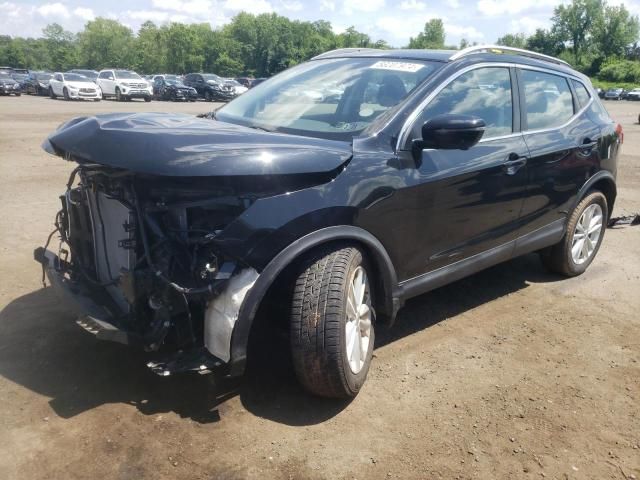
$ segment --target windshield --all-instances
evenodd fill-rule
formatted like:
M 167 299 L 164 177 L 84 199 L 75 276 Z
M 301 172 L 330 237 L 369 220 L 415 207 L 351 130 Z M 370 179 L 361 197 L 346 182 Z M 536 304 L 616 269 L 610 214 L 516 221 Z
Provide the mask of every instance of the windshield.
M 121 79 L 141 79 L 141 77 L 136 73 L 131 71 L 125 70 L 116 70 L 115 73 L 116 78 Z
M 169 81 L 174 82 L 179 80 L 177 75 L 165 75 L 163 76 L 166 81 L 169 82 Z
M 410 60 L 370 58 L 340 58 L 312 61 L 292 68 L 250 90 L 216 112 L 216 119 L 260 129 L 331 139 L 349 140 L 367 127 L 381 114 L 399 103 L 442 64 L 437 62 Z
M 49 73 L 37 73 L 39 74 L 35 74 L 36 79 L 39 80 L 50 80 L 53 76 L 53 74 Z
M 225 84 L 235 86 L 242 86 L 238 81 L 231 79 L 227 79 L 226 81 L 225 79 Z
M 28 75 L 19 73 L 20 74 L 14 74 L 13 73 L 12 78 L 17 81 L 22 81 L 26 79 Z
M 176 85 L 174 86 L 184 87 L 185 85 L 179 80 L 175 78 L 165 78 L 165 83 L 169 85 Z
M 86 77 L 82 75 L 73 73 L 65 73 L 64 76 L 65 81 L 89 82 L 90 80 Z
M 203 77 L 205 81 L 211 81 L 220 82 L 222 81 L 221 77 L 218 76 L 214 74 L 202 74 L 202 78 Z

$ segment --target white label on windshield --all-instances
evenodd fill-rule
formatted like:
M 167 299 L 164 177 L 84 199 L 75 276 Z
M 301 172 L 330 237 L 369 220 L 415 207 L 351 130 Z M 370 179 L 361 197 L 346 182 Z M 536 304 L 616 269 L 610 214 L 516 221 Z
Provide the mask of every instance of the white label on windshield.
M 425 66 L 422 64 L 406 62 L 388 61 L 379 61 L 369 67 L 374 69 L 391 70 L 396 71 L 409 72 L 414 73 Z

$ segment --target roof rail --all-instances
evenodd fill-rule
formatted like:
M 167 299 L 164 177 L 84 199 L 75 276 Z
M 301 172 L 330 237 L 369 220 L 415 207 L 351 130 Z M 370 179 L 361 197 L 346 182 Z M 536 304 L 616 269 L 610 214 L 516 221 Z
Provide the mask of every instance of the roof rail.
M 567 66 L 571 66 L 568 62 L 551 56 L 523 49 L 512 47 L 497 45 L 477 45 L 466 48 L 455 53 L 448 59 L 452 61 L 474 53 L 486 52 L 491 53 L 508 53 L 546 61 Z

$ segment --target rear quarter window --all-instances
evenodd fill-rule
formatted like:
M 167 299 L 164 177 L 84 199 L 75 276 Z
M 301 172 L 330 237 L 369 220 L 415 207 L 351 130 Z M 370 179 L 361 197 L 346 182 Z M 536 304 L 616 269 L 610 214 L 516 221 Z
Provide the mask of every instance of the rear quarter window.
M 572 80 L 573 86 L 576 93 L 577 98 L 580 108 L 584 108 L 588 103 L 591 97 L 588 91 L 584 85 L 580 82 L 576 80 Z
M 569 85 L 566 78 L 562 76 L 533 70 L 521 70 L 520 77 L 524 88 L 525 98 L 525 104 L 524 108 L 527 128 L 529 130 L 547 129 L 560 126 L 567 122 L 574 115 L 573 98 Z

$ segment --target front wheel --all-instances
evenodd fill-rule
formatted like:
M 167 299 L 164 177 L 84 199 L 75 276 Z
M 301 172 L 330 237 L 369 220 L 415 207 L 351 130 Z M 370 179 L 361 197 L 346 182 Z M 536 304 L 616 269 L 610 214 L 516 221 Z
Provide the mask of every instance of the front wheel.
M 297 377 L 304 388 L 314 394 L 327 397 L 342 398 L 355 397 L 364 383 L 371 363 L 374 341 L 374 312 L 372 304 L 373 297 L 369 280 L 371 271 L 361 251 L 355 247 L 323 249 L 304 261 L 294 287 L 291 312 L 291 343 L 293 362 Z
M 70 99 L 68 91 L 66 87 L 63 90 L 63 96 L 66 101 L 69 101 Z
M 204 97 L 205 99 L 205 101 L 210 102 L 214 99 L 209 91 L 205 91 Z
M 569 218 L 565 235 L 559 243 L 542 251 L 541 256 L 544 265 L 551 271 L 570 277 L 584 273 L 594 259 L 601 245 L 608 220 L 608 207 L 606 198 L 600 191 L 594 191 L 586 196 L 576 207 Z
M 120 102 L 124 100 L 124 98 L 122 94 L 121 93 L 119 88 L 116 88 L 115 93 L 116 101 Z
M 49 87 L 49 95 L 51 99 L 56 99 L 56 96 L 54 92 L 53 91 L 52 87 Z
M 145 96 L 144 99 L 145 102 L 151 102 L 151 97 L 149 96 Z

